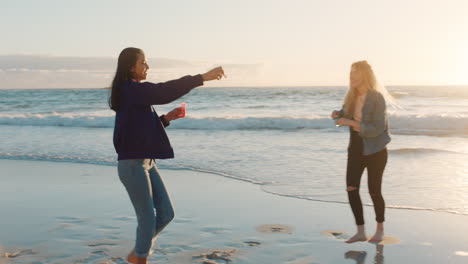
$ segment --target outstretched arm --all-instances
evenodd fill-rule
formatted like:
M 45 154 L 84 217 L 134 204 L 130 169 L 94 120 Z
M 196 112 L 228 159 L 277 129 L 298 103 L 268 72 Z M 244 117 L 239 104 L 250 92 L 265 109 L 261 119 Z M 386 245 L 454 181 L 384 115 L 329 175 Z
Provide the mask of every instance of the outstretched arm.
M 205 81 L 218 80 L 225 76 L 224 71 L 221 67 L 217 67 L 203 74 L 199 74 L 194 76 L 185 76 L 179 79 L 161 83 L 156 83 L 146 82 L 142 83 L 132 82 L 131 87 L 132 98 L 135 100 L 132 104 L 141 105 L 160 105 L 169 103 L 179 98 L 188 93 L 195 88 L 202 85 Z

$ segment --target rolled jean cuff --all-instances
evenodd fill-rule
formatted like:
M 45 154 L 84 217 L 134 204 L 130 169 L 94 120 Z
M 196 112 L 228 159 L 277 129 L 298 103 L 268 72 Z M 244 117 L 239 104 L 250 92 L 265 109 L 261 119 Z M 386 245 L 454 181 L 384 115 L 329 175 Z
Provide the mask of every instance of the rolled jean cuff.
M 145 253 L 142 254 L 137 252 L 138 251 L 135 251 L 135 255 L 140 258 L 147 258 L 149 256 L 149 252 Z

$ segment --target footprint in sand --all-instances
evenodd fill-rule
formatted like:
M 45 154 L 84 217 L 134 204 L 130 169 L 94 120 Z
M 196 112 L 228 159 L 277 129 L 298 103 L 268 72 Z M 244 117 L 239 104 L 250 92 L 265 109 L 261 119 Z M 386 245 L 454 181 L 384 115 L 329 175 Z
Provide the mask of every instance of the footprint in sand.
M 25 249 L 23 250 L 22 250 L 12 253 L 5 252 L 4 255 L 5 258 L 14 258 L 25 255 L 36 255 L 37 253 L 30 249 Z
M 80 224 L 85 222 L 85 219 L 78 218 L 76 217 L 63 216 L 59 217 L 56 217 L 56 219 L 63 223 L 61 223 L 57 226 L 48 230 L 50 232 L 70 228 L 77 226 L 77 224 Z
M 106 251 L 102 250 L 97 250 L 90 252 L 90 255 L 84 258 L 72 262 L 76 264 L 81 263 L 92 263 L 111 264 L 125 264 L 129 263 L 126 261 L 121 257 L 114 257 L 108 254 Z
M 179 219 L 175 219 L 174 222 L 177 223 L 189 223 L 193 222 L 193 220 L 186 218 L 177 218 Z
M 204 253 L 197 255 L 192 256 L 192 258 L 200 258 L 203 262 L 201 263 L 208 264 L 218 264 L 217 260 L 221 260 L 226 262 L 230 262 L 233 260 L 229 257 L 238 250 L 235 249 L 231 249 L 233 250 L 216 250 L 211 253 Z
M 321 231 L 321 234 L 325 236 L 331 237 L 337 240 L 344 241 L 342 240 L 346 240 L 350 238 L 350 236 L 343 231 L 341 230 L 323 230 L 325 231 Z
M 201 231 L 213 234 L 217 234 L 222 233 L 231 232 L 231 230 L 227 228 L 221 227 L 205 227 L 201 229 Z
M 88 244 L 89 247 L 93 247 L 106 246 L 115 246 L 119 244 L 112 242 L 107 242 L 103 241 L 101 242 L 97 242 Z
M 326 231 L 321 231 L 321 234 L 325 236 L 331 237 L 337 240 L 343 241 L 348 239 L 351 237 L 343 231 L 341 230 L 324 230 Z M 374 244 L 382 245 L 386 245 L 397 244 L 401 242 L 399 238 L 391 236 L 384 236 L 382 241 L 380 243 L 376 243 Z M 372 237 L 368 236 L 368 240 Z
M 104 250 L 95 250 L 91 252 L 91 254 L 100 255 L 108 255 L 106 251 Z
M 127 222 L 130 221 L 134 221 L 132 220 L 136 219 L 136 217 L 122 216 L 120 217 L 116 217 L 112 218 L 112 220 L 121 221 Z
M 258 232 L 273 233 L 283 233 L 292 234 L 293 230 L 293 227 L 285 225 L 277 224 L 264 224 L 266 225 L 261 225 L 256 228 Z
M 119 229 L 119 227 L 108 225 L 101 225 L 97 227 L 98 229 L 109 230 L 115 230 Z
M 242 243 L 244 243 L 250 246 L 257 246 L 261 244 L 260 242 L 252 241 L 245 241 Z
M 55 227 L 48 230 L 49 232 L 53 232 L 53 231 L 65 229 L 74 227 L 76 225 L 72 223 L 62 223 Z
M 315 259 L 311 257 L 306 257 L 304 258 L 303 258 L 292 260 L 284 264 L 319 264 L 313 260 Z
M 383 245 L 387 245 L 398 244 L 402 241 L 399 238 L 391 236 L 384 236 L 382 241 L 380 243 L 376 243 L 374 244 Z M 370 237 L 369 238 L 370 240 Z
M 78 224 L 76 223 L 81 223 L 85 222 L 85 219 L 78 218 L 76 217 L 63 216 L 61 217 L 57 217 L 55 218 L 66 223 L 73 223 Z

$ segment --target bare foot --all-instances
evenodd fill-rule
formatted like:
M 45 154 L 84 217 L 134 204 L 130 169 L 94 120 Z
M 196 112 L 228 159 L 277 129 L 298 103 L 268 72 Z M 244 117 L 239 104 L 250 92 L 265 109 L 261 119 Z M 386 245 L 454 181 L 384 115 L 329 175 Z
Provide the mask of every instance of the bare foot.
M 350 240 L 345 241 L 345 243 L 353 243 L 361 241 L 367 241 L 367 238 L 364 232 L 357 232 L 354 236 L 349 239 Z
M 147 264 L 147 258 L 141 258 L 136 256 L 135 254 L 135 250 L 133 249 L 129 254 L 127 257 L 127 262 L 134 264 Z
M 383 240 L 384 234 L 383 232 L 379 231 L 377 231 L 374 235 L 368 242 L 377 243 L 381 242 Z

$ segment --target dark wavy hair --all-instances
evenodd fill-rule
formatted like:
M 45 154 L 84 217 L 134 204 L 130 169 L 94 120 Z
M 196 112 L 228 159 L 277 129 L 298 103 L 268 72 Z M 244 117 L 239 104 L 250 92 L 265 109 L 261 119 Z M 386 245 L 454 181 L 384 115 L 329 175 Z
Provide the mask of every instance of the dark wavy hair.
M 142 50 L 137 48 L 129 47 L 122 50 L 118 58 L 118 61 L 116 73 L 111 85 L 109 94 L 108 102 L 110 109 L 115 110 L 113 111 L 118 111 L 119 108 L 120 92 L 119 86 L 122 82 L 133 78 L 133 74 L 131 71 L 132 67 L 135 66 L 136 62 L 138 58 L 138 54 L 144 54 Z

